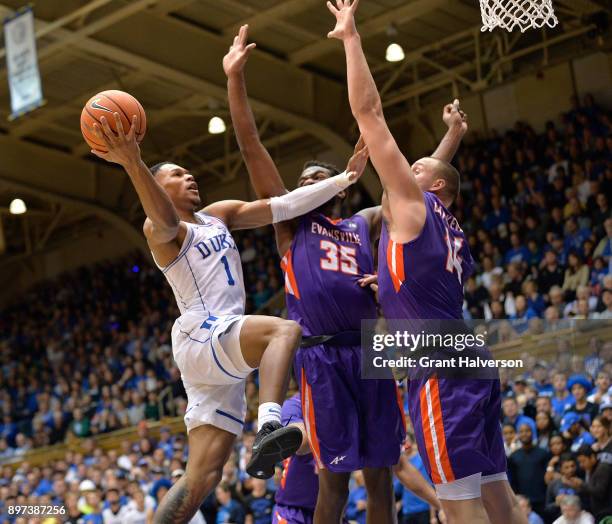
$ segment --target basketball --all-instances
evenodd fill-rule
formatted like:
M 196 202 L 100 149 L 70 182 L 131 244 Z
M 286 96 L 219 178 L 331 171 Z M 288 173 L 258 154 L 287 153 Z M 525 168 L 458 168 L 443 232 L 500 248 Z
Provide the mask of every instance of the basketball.
M 94 129 L 94 123 L 101 124 L 100 117 L 105 116 L 110 127 L 116 132 L 116 123 L 113 115 L 116 111 L 120 116 L 125 134 L 129 131 L 133 115 L 137 117 L 135 134 L 137 142 L 141 143 L 146 131 L 146 117 L 144 109 L 138 100 L 128 93 L 118 90 L 107 90 L 98 93 L 89 99 L 82 110 L 80 121 L 81 129 L 84 139 L 92 149 L 104 152 L 107 150 L 105 146 L 96 135 Z

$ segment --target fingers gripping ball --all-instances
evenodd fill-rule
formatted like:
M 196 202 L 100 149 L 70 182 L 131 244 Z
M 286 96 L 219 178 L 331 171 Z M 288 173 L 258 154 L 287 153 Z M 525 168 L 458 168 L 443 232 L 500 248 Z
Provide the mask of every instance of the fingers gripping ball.
M 112 130 L 116 132 L 116 123 L 113 115 L 116 111 L 120 116 L 124 133 L 128 134 L 133 116 L 136 115 L 135 134 L 136 140 L 140 143 L 144 137 L 146 130 L 146 116 L 142 105 L 131 94 L 118 90 L 107 90 L 97 94 L 87 101 L 82 111 L 80 121 L 81 129 L 84 139 L 92 149 L 102 152 L 107 152 L 107 148 L 96 135 L 93 127 L 96 122 L 101 126 L 100 118 L 104 116 Z

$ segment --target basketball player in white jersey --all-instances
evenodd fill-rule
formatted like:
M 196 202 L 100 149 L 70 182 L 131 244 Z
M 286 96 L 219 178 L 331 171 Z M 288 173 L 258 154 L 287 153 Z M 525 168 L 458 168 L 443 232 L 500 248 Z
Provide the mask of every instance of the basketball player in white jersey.
M 185 417 L 189 440 L 189 459 L 185 474 L 169 491 L 157 510 L 154 521 L 159 524 L 188 522 L 204 499 L 220 481 L 223 466 L 229 457 L 236 436 L 241 434 L 246 412 L 244 380 L 254 369 L 259 368 L 260 389 L 259 394 L 258 430 L 247 472 L 260 478 L 271 478 L 276 463 L 295 453 L 302 443 L 302 432 L 294 426 L 281 427 L 281 404 L 285 397 L 291 364 L 302 333 L 297 323 L 267 316 L 244 316 L 245 294 L 240 256 L 229 230 L 253 228 L 291 219 L 317 208 L 357 180 L 364 170 L 368 156 L 367 147 L 356 153 L 349 163 L 349 171 L 318 184 L 304 187 L 280 197 L 249 202 L 231 200 L 217 202 L 198 212 L 201 202 L 197 184 L 188 170 L 168 161 L 157 165 L 150 171 L 141 159 L 139 147 L 135 139 L 136 116 L 129 131 L 125 134 L 118 114 L 108 114 L 115 119 L 117 132 L 113 132 L 104 116 L 94 127 L 99 141 L 105 144 L 108 152 L 91 151 L 101 158 L 123 166 L 134 186 L 147 216 L 143 229 L 156 264 L 162 270 L 173 290 L 181 313 L 172 330 L 173 353 L 188 395 Z

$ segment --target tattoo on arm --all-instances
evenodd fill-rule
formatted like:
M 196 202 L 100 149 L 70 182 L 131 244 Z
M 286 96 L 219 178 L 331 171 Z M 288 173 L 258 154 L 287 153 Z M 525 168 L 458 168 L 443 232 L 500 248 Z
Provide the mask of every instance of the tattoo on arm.
M 162 500 L 156 512 L 153 520 L 154 524 L 181 524 L 189 522 L 199 507 L 202 501 L 198 498 L 196 494 L 191 492 L 187 486 L 185 477 L 182 477 L 167 493 Z

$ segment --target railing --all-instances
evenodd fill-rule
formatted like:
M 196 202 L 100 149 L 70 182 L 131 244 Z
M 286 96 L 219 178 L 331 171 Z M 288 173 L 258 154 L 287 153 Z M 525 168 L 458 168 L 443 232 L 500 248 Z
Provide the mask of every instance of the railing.
M 612 342 L 612 321 L 608 320 L 596 321 L 577 320 L 576 325 L 553 331 L 539 334 L 527 335 L 505 342 L 497 344 L 491 348 L 495 358 L 511 359 L 518 358 L 525 353 L 540 359 L 554 359 L 561 352 L 571 352 L 578 355 L 583 355 L 594 351 L 590 344 L 593 339 L 603 343 Z
M 27 462 L 34 466 L 41 466 L 50 462 L 50 461 L 62 459 L 68 451 L 77 452 L 84 452 L 83 444 L 86 439 L 73 438 L 67 442 L 33 449 L 23 455 L 10 458 L 0 462 L 3 465 L 8 465 L 16 468 L 23 462 Z M 120 447 L 123 441 L 136 442 L 139 438 L 136 426 L 128 427 L 116 431 L 91 437 L 99 447 L 105 450 L 116 449 Z M 159 431 L 161 427 L 168 427 L 173 434 L 184 432 L 184 425 L 182 417 L 173 417 L 169 418 L 165 418 L 159 421 L 146 421 L 149 429 L 148 435 L 155 438 L 159 437 Z

